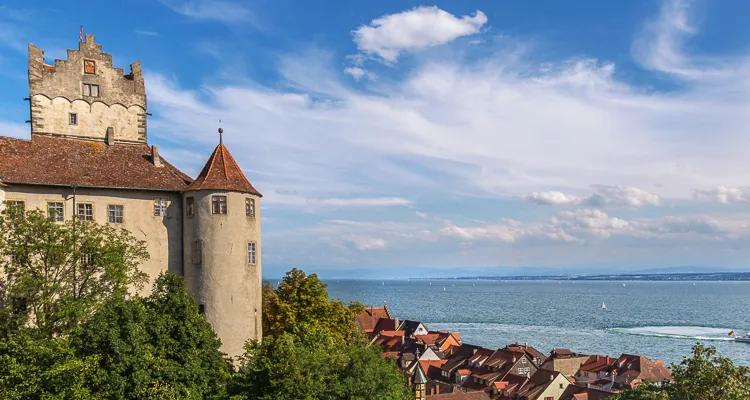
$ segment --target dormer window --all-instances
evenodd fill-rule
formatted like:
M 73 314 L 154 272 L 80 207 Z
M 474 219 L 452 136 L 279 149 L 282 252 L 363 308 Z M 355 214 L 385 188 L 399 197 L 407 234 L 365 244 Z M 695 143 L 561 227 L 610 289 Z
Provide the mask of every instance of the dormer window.
M 83 94 L 84 96 L 95 97 L 99 97 L 100 94 L 99 89 L 99 85 L 95 84 L 90 84 L 84 83 L 83 86 Z
M 75 113 L 69 113 L 69 125 L 77 125 L 77 114 Z

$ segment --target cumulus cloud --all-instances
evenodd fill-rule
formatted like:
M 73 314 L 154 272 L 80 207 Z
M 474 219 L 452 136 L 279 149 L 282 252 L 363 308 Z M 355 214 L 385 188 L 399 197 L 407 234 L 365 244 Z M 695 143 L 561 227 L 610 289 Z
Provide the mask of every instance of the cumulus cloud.
M 355 80 L 359 80 L 363 78 L 374 79 L 376 75 L 360 67 L 352 66 L 344 68 L 344 73 L 352 76 Z
M 750 203 L 750 189 L 742 188 L 720 186 L 713 189 L 694 190 L 694 198 L 699 199 L 708 200 L 716 203 L 723 204 Z
M 471 227 L 451 225 L 439 230 L 441 234 L 471 241 L 481 240 L 502 243 L 532 242 L 541 240 L 554 242 L 583 244 L 624 238 L 639 240 L 642 246 L 648 241 L 656 241 L 664 244 L 677 242 L 682 244 L 707 240 L 714 241 L 731 240 L 750 236 L 750 219 L 747 215 L 735 216 L 713 216 L 702 214 L 648 218 L 638 218 L 626 219 L 615 217 L 596 209 L 581 209 L 573 211 L 563 211 L 545 221 L 521 221 L 506 219 L 497 224 L 486 224 Z
M 571 205 L 580 206 L 603 207 L 613 206 L 616 207 L 640 207 L 650 205 L 660 205 L 661 201 L 658 195 L 638 188 L 626 186 L 614 185 L 593 185 L 590 187 L 596 191 L 588 195 L 578 196 L 557 191 L 534 192 L 523 197 L 527 201 L 541 205 Z
M 353 32 L 354 40 L 359 50 L 364 53 L 374 55 L 390 63 L 396 62 L 400 54 L 405 51 L 411 51 L 444 44 L 461 37 L 478 33 L 483 25 L 487 23 L 487 17 L 482 11 L 477 11 L 472 15 L 463 16 L 459 18 L 435 6 L 429 7 L 421 6 L 407 11 L 383 16 L 375 19 L 369 24 L 360 27 Z

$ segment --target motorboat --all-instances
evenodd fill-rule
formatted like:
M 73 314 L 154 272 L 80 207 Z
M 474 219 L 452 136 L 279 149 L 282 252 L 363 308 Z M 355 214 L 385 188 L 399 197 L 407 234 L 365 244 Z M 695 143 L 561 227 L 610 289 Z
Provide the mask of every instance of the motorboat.
M 743 336 L 743 335 L 736 336 L 733 330 L 729 334 L 729 336 L 732 336 L 736 342 L 750 343 L 750 333 L 747 333 L 749 334 Z

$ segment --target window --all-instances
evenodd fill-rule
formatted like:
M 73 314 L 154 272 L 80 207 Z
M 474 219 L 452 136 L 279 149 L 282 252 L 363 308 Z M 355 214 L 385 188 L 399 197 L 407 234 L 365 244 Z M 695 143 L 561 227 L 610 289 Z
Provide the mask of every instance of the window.
M 95 61 L 91 60 L 84 60 L 84 73 L 89 74 L 95 74 L 96 70 L 95 63 Z
M 202 261 L 202 245 L 201 241 L 194 241 L 191 245 L 191 256 L 193 264 L 197 265 L 201 265 Z
M 205 305 L 203 304 L 199 304 L 198 309 L 199 314 L 203 315 L 205 312 Z
M 84 220 L 94 220 L 93 209 L 93 204 L 89 203 L 77 203 L 77 214 L 79 219 Z
M 254 218 L 255 216 L 255 199 L 251 198 L 246 198 L 246 216 L 249 217 Z
M 257 264 L 256 263 L 256 243 L 254 242 L 249 242 L 248 245 L 248 264 L 253 265 Z
M 212 214 L 227 214 L 227 196 L 212 196 Z
M 549 397 L 545 397 L 544 400 L 554 400 L 554 397 L 550 397 L 552 396 Z
M 24 215 L 25 213 L 25 201 L 21 200 L 7 200 L 6 204 L 10 213 Z
M 521 363 L 524 364 L 528 363 L 527 362 L 526 358 L 524 357 L 521 358 Z
M 169 203 L 168 199 L 164 198 L 158 198 L 154 199 L 154 216 L 159 216 L 164 217 L 168 216 L 168 207 Z
M 64 206 L 62 202 L 47 202 L 47 215 L 49 219 L 53 221 L 60 222 L 64 220 Z
M 69 125 L 77 125 L 77 114 L 75 113 L 69 113 Z
M 526 368 L 518 368 L 518 375 L 524 375 L 530 373 L 530 368 L 528 367 L 524 367 Z
M 93 258 L 92 256 L 87 254 L 88 255 L 83 255 L 80 260 L 81 265 L 87 267 L 92 265 L 93 263 Z
M 194 206 L 194 197 L 187 197 L 186 200 L 185 208 L 186 212 L 186 216 L 193 216 L 195 211 Z
M 560 383 L 559 386 L 560 389 L 564 389 L 564 384 Z
M 108 223 L 123 223 L 123 213 L 124 209 L 123 205 L 108 205 Z
M 83 95 L 86 96 L 95 97 L 99 97 L 99 85 L 95 84 L 83 84 Z

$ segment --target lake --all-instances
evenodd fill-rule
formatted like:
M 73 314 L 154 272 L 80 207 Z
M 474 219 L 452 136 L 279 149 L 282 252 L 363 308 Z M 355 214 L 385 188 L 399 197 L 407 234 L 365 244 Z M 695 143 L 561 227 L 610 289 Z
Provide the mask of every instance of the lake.
M 719 353 L 740 364 L 750 365 L 750 344 L 733 342 L 727 335 L 732 329 L 738 334 L 746 334 L 750 329 L 750 282 L 548 281 L 418 280 L 380 281 L 364 280 L 327 280 L 329 295 L 333 298 L 382 306 L 384 300 L 397 318 L 418 320 L 427 324 L 429 329 L 458 331 L 464 342 L 494 349 L 515 342 L 526 342 L 546 353 L 555 348 L 566 348 L 582 353 L 618 356 L 622 353 L 638 354 L 668 362 L 677 362 L 690 354 L 692 345 L 697 341 L 716 347 Z M 602 303 L 608 308 L 602 311 Z

